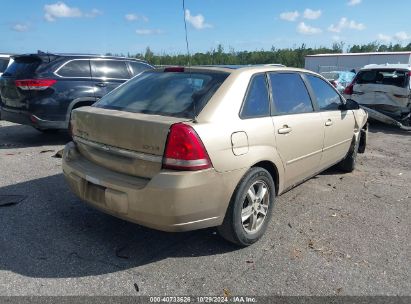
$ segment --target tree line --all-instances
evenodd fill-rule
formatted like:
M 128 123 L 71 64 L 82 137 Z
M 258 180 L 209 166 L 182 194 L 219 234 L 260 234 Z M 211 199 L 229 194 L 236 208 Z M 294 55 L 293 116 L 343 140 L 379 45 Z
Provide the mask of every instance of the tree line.
M 131 54 L 127 54 L 128 57 L 142 59 L 154 65 L 185 65 L 189 64 L 194 65 L 237 65 L 277 63 L 292 67 L 304 67 L 304 56 L 323 53 L 339 53 L 348 52 L 352 53 L 402 51 L 411 51 L 411 43 L 405 46 L 398 44 L 381 44 L 377 42 L 373 42 L 361 45 L 354 45 L 346 47 L 344 43 L 339 43 L 335 43 L 330 47 L 322 47 L 310 48 L 303 44 L 298 47 L 280 49 L 273 46 L 270 50 L 241 51 L 237 51 L 230 47 L 227 52 L 221 44 L 207 52 L 199 52 L 195 53 L 190 56 L 186 54 L 155 54 L 148 46 L 144 53 Z M 116 54 L 108 53 L 105 55 L 120 55 L 124 56 L 124 54 Z

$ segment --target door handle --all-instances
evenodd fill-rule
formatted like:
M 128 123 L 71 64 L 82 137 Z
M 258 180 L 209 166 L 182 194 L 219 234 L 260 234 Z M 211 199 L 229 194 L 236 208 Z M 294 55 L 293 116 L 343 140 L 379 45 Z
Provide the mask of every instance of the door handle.
M 287 134 L 291 132 L 292 130 L 292 128 L 287 125 L 284 125 L 282 128 L 278 129 L 278 134 Z
M 325 122 L 325 126 L 332 126 L 333 124 L 332 120 L 330 119 L 329 119 Z
M 105 87 L 108 85 L 106 83 L 102 82 L 94 84 L 99 87 Z

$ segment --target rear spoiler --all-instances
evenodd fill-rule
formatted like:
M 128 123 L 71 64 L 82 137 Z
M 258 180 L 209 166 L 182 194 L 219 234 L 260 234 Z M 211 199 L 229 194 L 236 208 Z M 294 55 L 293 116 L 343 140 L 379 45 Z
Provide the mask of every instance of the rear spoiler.
M 14 59 L 13 60 L 25 59 L 28 60 L 32 59 L 37 61 L 37 60 L 48 63 L 55 60 L 58 56 L 53 54 L 43 53 L 40 53 L 36 54 L 28 54 L 14 55 L 10 57 Z

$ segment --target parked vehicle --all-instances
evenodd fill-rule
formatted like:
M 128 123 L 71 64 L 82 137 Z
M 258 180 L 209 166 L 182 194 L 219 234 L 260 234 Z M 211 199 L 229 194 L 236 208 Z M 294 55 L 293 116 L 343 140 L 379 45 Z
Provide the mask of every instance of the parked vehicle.
M 168 68 L 146 71 L 110 93 L 92 106 L 76 109 L 73 113 L 73 141 L 66 145 L 63 155 L 63 172 L 73 192 L 93 206 L 112 215 L 149 227 L 166 231 L 184 231 L 216 226 L 223 237 L 230 241 L 243 246 L 251 245 L 262 236 L 270 219 L 276 196 L 335 164 L 345 171 L 352 171 L 355 167 L 357 152 L 364 152 L 367 133 L 367 115 L 354 101 L 346 101 L 322 76 L 305 70 L 268 66 L 252 66 L 236 69 L 217 67 Z
M 14 62 L 7 69 L 0 80 L 0 92 L 2 100 L 1 111 L 1 116 L 3 120 L 29 125 L 41 131 L 64 129 L 68 128 L 72 110 L 79 107 L 91 105 L 103 96 L 132 77 L 143 71 L 154 68 L 147 63 L 139 60 L 119 57 L 92 55 L 64 54 L 53 54 L 38 52 L 40 53 L 13 56 Z
M 13 55 L 7 54 L 0 54 L 0 78 L 4 72 L 7 68 L 13 61 L 14 60 L 10 57 Z
M 344 96 L 354 100 L 362 106 L 368 111 L 371 118 L 390 124 L 396 125 L 405 130 L 411 130 L 411 84 L 410 80 L 411 74 L 411 65 L 405 64 L 387 64 L 383 65 L 368 65 L 361 69 L 353 81 L 344 91 Z
M 356 74 L 352 72 L 348 71 L 332 71 L 330 72 L 324 72 L 320 73 L 323 77 L 327 79 L 341 94 L 347 86 L 351 83 L 354 78 Z
M 13 61 L 10 54 L 0 54 L 0 77 L 1 77 L 3 73 L 7 68 Z M 1 96 L 0 97 L 0 109 L 2 104 Z M 0 121 L 1 119 L 1 111 L 0 113 Z

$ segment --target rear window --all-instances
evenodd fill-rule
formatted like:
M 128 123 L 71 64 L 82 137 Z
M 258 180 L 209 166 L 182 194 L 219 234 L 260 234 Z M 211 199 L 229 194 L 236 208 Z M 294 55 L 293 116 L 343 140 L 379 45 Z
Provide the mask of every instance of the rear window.
M 129 61 L 128 63 L 129 63 L 132 73 L 133 76 L 135 76 L 146 70 L 151 69 L 153 69 L 148 65 L 146 64 L 133 61 Z
M 42 62 L 41 60 L 37 58 L 25 57 L 18 57 L 16 58 L 15 58 L 13 63 L 7 68 L 3 76 L 24 77 L 24 78 L 33 76 L 33 75 Z
M 408 76 L 409 72 L 407 70 L 387 69 L 377 69 L 371 70 L 360 71 L 356 79 L 356 84 L 373 84 L 390 85 L 400 87 L 407 87 L 408 81 Z
M 98 101 L 95 105 L 97 107 L 139 113 L 143 113 L 186 118 L 194 118 L 204 107 L 219 87 L 227 77 L 228 73 L 196 72 L 160 72 L 149 71 L 141 74 L 111 92 Z
M 8 65 L 9 61 L 9 59 L 7 58 L 0 58 L 0 73 L 3 73 L 6 69 Z

